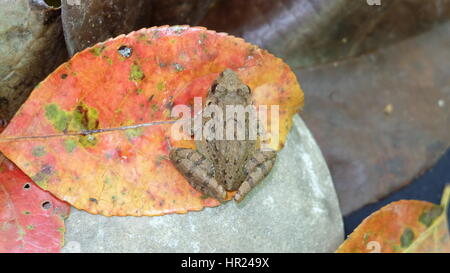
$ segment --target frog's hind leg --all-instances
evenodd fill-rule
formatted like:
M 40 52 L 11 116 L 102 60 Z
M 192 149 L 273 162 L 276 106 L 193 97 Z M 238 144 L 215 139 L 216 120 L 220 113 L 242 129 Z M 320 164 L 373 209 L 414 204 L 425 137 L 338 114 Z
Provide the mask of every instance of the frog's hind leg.
M 240 186 L 234 198 L 235 201 L 238 202 L 242 201 L 245 196 L 270 173 L 271 170 L 274 165 L 276 158 L 276 151 L 256 151 L 253 156 L 249 159 L 247 163 L 244 167 L 244 173 L 248 175 Z
M 216 181 L 215 176 L 215 171 L 212 162 L 196 150 L 184 148 L 175 148 L 170 151 L 169 157 L 171 161 L 175 166 L 184 176 L 193 187 L 201 192 L 222 202 L 226 197 L 226 192 L 223 186 Z

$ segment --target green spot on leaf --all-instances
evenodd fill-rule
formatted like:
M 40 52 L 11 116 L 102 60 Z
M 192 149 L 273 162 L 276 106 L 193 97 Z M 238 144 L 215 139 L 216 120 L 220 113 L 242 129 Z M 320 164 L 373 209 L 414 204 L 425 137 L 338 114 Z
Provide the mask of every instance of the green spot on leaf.
M 126 135 L 129 140 L 131 140 L 140 136 L 141 136 L 144 130 L 142 127 L 141 128 L 129 129 L 125 131 Z
M 137 82 L 142 80 L 145 76 L 139 65 L 133 64 L 131 67 L 130 75 L 129 79 Z
M 141 34 L 138 36 L 138 40 L 141 41 L 146 41 L 148 38 L 146 34 Z
M 419 221 L 427 227 L 430 227 L 434 221 L 436 219 L 442 214 L 443 210 L 444 209 L 440 206 L 434 206 L 429 210 L 422 213 L 419 218 Z
M 45 155 L 46 153 L 45 147 L 43 146 L 37 146 L 33 148 L 32 152 L 33 156 L 37 157 L 41 157 Z
M 32 225 L 28 225 L 25 227 L 29 230 L 33 230 L 34 228 L 34 226 Z
M 26 235 L 26 231 L 20 226 L 18 226 L 18 232 L 17 230 L 18 238 L 19 240 L 23 240 L 24 236 Z
M 55 128 L 55 129 L 59 131 L 63 131 L 67 129 L 69 120 L 68 114 L 64 111 L 59 108 L 56 104 L 53 103 L 46 106 L 45 111 L 46 118 L 48 119 Z
M 398 245 L 394 245 L 393 248 L 394 251 L 397 252 L 402 252 L 402 248 Z
M 71 153 L 76 148 L 77 144 L 78 143 L 74 140 L 72 139 L 69 139 L 65 140 L 63 144 L 67 152 Z
M 363 240 L 366 244 L 369 238 L 369 234 L 367 233 L 365 233 L 363 237 Z
M 202 41 L 206 40 L 208 37 L 208 35 L 207 34 L 203 32 L 203 33 L 200 34 L 200 37 Z
M 112 65 L 113 63 L 112 59 L 111 58 L 107 56 L 103 56 L 103 59 L 106 60 L 109 65 Z
M 40 171 L 30 178 L 40 187 L 45 190 L 46 188 L 47 190 L 48 182 L 48 181 L 50 177 L 53 173 L 53 170 L 51 166 L 47 165 L 45 165 Z
M 25 215 L 29 215 L 32 213 L 29 211 L 23 211 L 23 214 Z
M 158 81 L 157 88 L 160 92 L 161 91 L 165 89 L 165 83 L 163 81 L 160 81 L 159 83 Z
M 99 128 L 99 118 L 98 111 L 93 108 L 88 106 L 81 101 L 72 111 L 66 111 L 59 108 L 59 106 L 53 103 L 46 106 L 46 116 L 57 131 L 64 132 L 68 131 L 73 132 L 78 132 L 94 130 Z M 92 146 L 96 144 L 97 140 L 93 135 L 89 135 L 79 137 L 79 141 L 84 147 L 88 146 Z M 74 149 L 73 143 L 65 143 L 65 146 L 68 151 Z
M 99 57 L 105 48 L 106 47 L 102 46 L 100 47 L 95 47 L 90 50 L 91 53 L 98 57 L 98 55 Z
M 37 180 L 35 181 L 37 185 L 41 188 L 45 190 L 48 188 L 48 181 L 46 180 L 41 180 L 37 181 Z
M 414 239 L 415 236 L 413 230 L 409 228 L 406 228 L 401 236 L 400 240 L 401 244 L 401 247 L 404 248 L 409 247 L 412 243 Z
M 99 124 L 98 115 L 98 111 L 95 109 L 88 106 L 83 103 L 81 103 L 71 112 L 72 116 L 71 121 L 69 126 L 69 130 L 73 131 L 88 130 L 92 130 L 97 129 Z
M 95 146 L 97 143 L 97 138 L 92 135 L 88 135 L 86 136 L 81 136 L 79 139 L 79 143 L 84 147 Z

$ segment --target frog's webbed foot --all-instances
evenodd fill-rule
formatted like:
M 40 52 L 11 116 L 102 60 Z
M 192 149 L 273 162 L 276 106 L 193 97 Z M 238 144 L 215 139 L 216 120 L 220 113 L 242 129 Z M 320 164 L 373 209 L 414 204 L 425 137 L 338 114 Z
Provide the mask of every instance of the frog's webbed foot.
M 238 202 L 242 201 L 245 196 L 260 182 L 269 174 L 275 162 L 277 153 L 274 151 L 256 151 L 253 156 L 247 163 L 244 167 L 244 172 L 248 175 L 240 186 L 234 198 L 235 201 Z
M 184 148 L 175 148 L 170 151 L 169 157 L 171 161 L 175 166 L 184 176 L 193 187 L 201 192 L 222 202 L 226 197 L 226 192 L 223 186 L 218 183 L 215 178 L 215 171 L 212 162 L 199 152 L 195 150 Z

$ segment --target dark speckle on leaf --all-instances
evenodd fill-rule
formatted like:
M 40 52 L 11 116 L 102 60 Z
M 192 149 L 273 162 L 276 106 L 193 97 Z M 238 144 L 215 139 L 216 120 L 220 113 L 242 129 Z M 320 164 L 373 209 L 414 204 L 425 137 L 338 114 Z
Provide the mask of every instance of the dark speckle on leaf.
M 64 73 L 65 74 L 61 74 L 61 79 L 65 79 L 69 76 L 68 75 Z
M 204 194 L 199 197 L 203 200 L 205 200 L 209 198 L 209 196 L 208 195 Z
M 45 155 L 46 153 L 45 147 L 43 146 L 37 146 L 33 148 L 32 152 L 33 156 L 37 157 L 41 157 Z
M 167 109 L 171 110 L 173 108 L 174 104 L 174 102 L 172 101 L 170 101 L 166 103 L 165 106 Z
M 46 182 L 49 178 L 53 172 L 53 170 L 52 166 L 48 165 L 44 165 L 38 173 L 32 177 L 31 177 L 33 181 L 35 181 L 40 186 L 43 188 L 47 187 L 46 186 Z
M 427 227 L 431 226 L 431 225 L 434 221 L 436 219 L 442 214 L 443 210 L 444 209 L 440 206 L 435 206 L 429 210 L 422 213 L 419 218 L 419 221 Z
M 415 236 L 413 231 L 409 228 L 406 228 L 401 236 L 400 241 L 402 249 L 403 248 L 409 247 L 412 243 L 414 239 Z
M 141 68 L 138 64 L 133 64 L 131 67 L 130 75 L 129 79 L 137 82 L 143 80 L 145 76 Z
M 173 66 L 177 72 L 181 72 L 185 69 L 184 68 L 181 64 L 175 63 L 174 62 Z
M 50 165 L 47 165 L 43 166 L 43 167 L 40 172 L 44 174 L 49 175 L 53 172 L 52 167 Z
M 49 210 L 52 206 L 51 202 L 49 201 L 44 201 L 43 203 L 42 201 L 41 207 L 45 210 Z
M 132 48 L 128 47 L 124 45 L 122 46 L 118 49 L 118 53 L 122 56 L 126 58 L 132 57 L 131 56 L 133 51 Z

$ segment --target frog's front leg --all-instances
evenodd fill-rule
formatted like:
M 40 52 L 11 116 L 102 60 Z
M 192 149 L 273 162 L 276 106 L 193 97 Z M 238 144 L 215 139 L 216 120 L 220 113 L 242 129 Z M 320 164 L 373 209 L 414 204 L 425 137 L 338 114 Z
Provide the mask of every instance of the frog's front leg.
M 193 187 L 201 192 L 222 202 L 226 197 L 226 192 L 223 186 L 216 181 L 215 176 L 215 171 L 212 162 L 196 150 L 184 148 L 175 148 L 170 151 L 169 157 L 171 161 L 175 166 L 184 176 Z
M 253 155 L 247 162 L 247 163 L 244 167 L 244 172 L 247 176 L 243 182 L 240 186 L 234 198 L 236 202 L 242 201 L 245 196 L 260 182 L 269 174 L 275 162 L 277 153 L 274 151 L 256 151 Z

